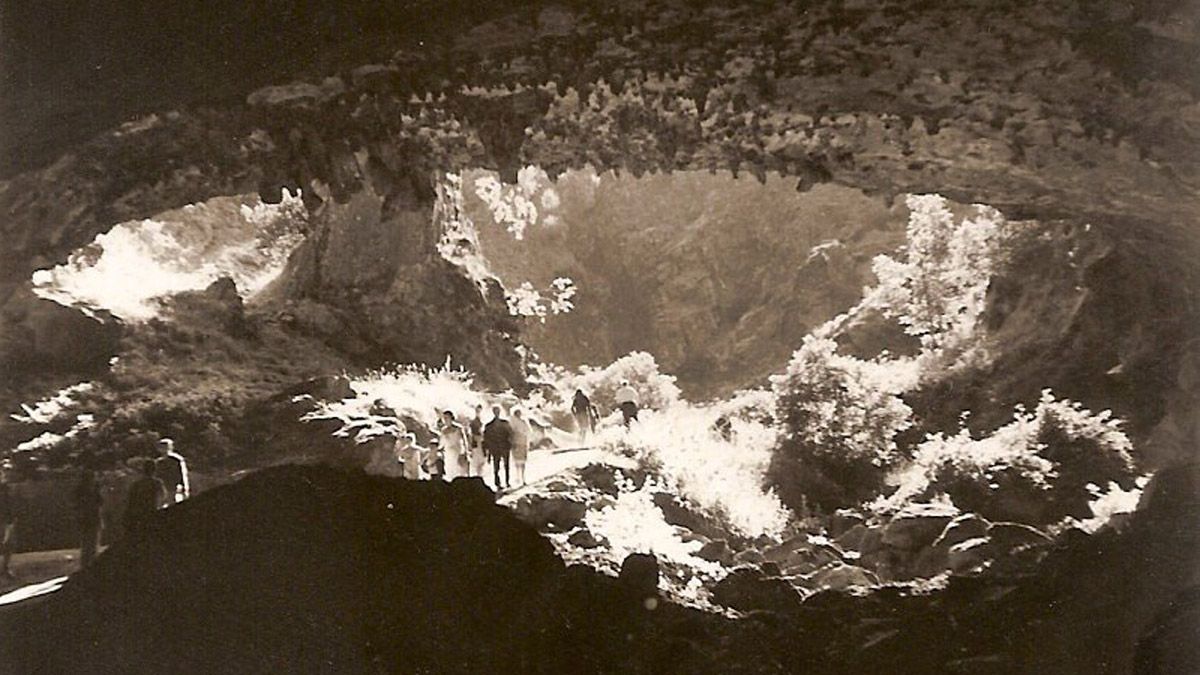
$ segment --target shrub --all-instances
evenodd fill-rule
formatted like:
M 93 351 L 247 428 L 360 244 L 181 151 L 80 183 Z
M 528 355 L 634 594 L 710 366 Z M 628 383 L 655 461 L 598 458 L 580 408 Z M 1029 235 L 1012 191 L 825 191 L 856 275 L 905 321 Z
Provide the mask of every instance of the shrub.
M 958 507 L 978 513 L 990 519 L 1016 521 L 1045 526 L 1066 518 L 1087 519 L 1100 514 L 1093 513 L 1096 485 L 1114 485 L 1130 490 L 1135 484 L 1134 466 L 1130 455 L 1131 443 L 1108 411 L 1093 413 L 1068 400 L 1056 400 L 1049 390 L 1043 392 L 1035 412 L 1029 413 L 1018 408 L 1014 420 L 983 439 L 974 439 L 965 429 L 950 437 L 940 434 L 929 435 L 918 447 L 912 465 L 902 474 L 900 489 L 886 500 L 880 500 L 875 507 L 890 511 L 913 499 L 923 499 L 938 493 L 947 494 Z
M 690 501 L 727 530 L 748 537 L 762 535 L 777 537 L 789 519 L 789 515 L 777 496 L 765 486 L 765 475 L 777 434 L 771 426 L 734 417 L 734 438 L 729 442 L 713 432 L 713 423 L 719 413 L 716 409 L 698 407 L 680 402 L 667 409 L 647 412 L 628 432 L 618 427 L 610 427 L 602 431 L 597 440 L 598 444 L 611 452 L 633 457 L 643 467 L 658 475 L 666 488 Z
M 777 398 L 777 413 L 784 432 L 772 458 L 769 477 L 786 504 L 801 511 L 810 506 L 826 511 L 858 504 L 878 494 L 883 487 L 886 474 L 897 457 L 896 434 L 911 426 L 911 411 L 895 392 L 874 376 L 880 371 L 872 363 L 837 354 L 834 341 L 809 336 L 794 354 L 785 373 L 772 379 Z
M 1004 217 L 993 208 L 975 205 L 975 217 L 957 221 L 943 197 L 935 195 L 908 195 L 907 205 L 910 210 L 904 261 L 899 261 L 888 256 L 878 256 L 874 262 L 874 270 L 880 282 L 875 290 L 887 314 L 899 320 L 908 333 L 919 337 L 927 350 L 956 350 L 966 345 L 974 334 L 977 320 L 984 308 L 986 292 L 998 260 L 1004 224 Z

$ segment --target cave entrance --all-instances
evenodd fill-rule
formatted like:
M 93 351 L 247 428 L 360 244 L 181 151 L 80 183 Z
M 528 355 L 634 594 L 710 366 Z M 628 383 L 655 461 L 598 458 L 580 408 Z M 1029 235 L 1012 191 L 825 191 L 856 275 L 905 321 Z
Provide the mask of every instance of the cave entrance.
M 522 338 L 545 361 L 564 366 L 605 365 L 633 350 L 653 353 L 663 371 L 676 375 L 685 394 L 694 399 L 714 396 L 764 382 L 811 329 L 855 305 L 864 286 L 872 283 L 871 258 L 894 250 L 903 242 L 906 211 L 850 188 L 824 184 L 800 193 L 796 179 L 769 174 L 764 181 L 727 172 L 681 172 L 640 176 L 590 170 L 571 171 L 553 179 L 536 167 L 525 167 L 514 184 L 503 184 L 494 173 L 478 170 L 462 173 L 462 212 L 473 225 L 487 266 L 517 298 L 514 311 L 532 316 Z M 570 312 L 558 312 L 553 300 L 569 287 Z
M 299 194 L 292 195 L 285 190 L 281 202 L 267 205 L 256 195 L 220 196 L 160 213 L 150 218 L 120 223 L 95 237 L 91 243 L 73 252 L 63 264 L 33 273 L 33 292 L 41 297 L 90 314 L 99 309 L 127 322 L 141 322 L 157 317 L 161 311 L 160 299 L 176 293 L 203 289 L 220 277 L 232 278 L 243 300 L 252 300 L 282 273 L 292 251 L 304 240 L 308 214 Z

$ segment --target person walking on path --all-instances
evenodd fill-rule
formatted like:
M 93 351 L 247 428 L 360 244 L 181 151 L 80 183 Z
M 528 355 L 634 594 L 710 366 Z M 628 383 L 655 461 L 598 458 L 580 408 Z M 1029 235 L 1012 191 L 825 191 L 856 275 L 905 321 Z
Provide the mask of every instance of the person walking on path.
M 15 533 L 17 521 L 17 499 L 8 480 L 8 475 L 7 467 L 0 467 L 0 578 L 11 580 L 15 578 L 10 569 L 11 558 L 15 548 Z
M 143 528 L 154 512 L 163 506 L 166 496 L 166 491 L 164 485 L 156 476 L 157 463 L 149 458 L 142 462 L 141 469 L 141 476 L 131 484 L 128 491 L 123 523 L 126 536 L 134 535 Z
M 190 496 L 190 483 L 189 474 L 185 458 L 175 451 L 175 445 L 173 440 L 169 438 L 164 438 L 158 441 L 158 449 L 159 453 L 157 474 L 167 490 L 168 501 L 178 503 Z
M 627 429 L 632 422 L 638 420 L 639 400 L 636 390 L 630 384 L 628 380 L 623 380 L 620 386 L 615 393 L 615 401 L 622 414 L 623 424 Z
M 594 433 L 597 414 L 595 408 L 590 399 L 581 389 L 576 389 L 571 408 L 578 434 L 582 443 L 586 443 L 589 434 Z
M 457 423 L 453 411 L 447 410 L 442 413 L 438 426 L 442 444 L 446 469 L 446 480 L 452 480 L 457 477 L 469 474 L 469 456 L 471 444 L 466 430 L 462 425 Z
M 513 409 L 510 425 L 512 429 L 512 457 L 517 481 L 521 485 L 525 485 L 525 470 L 530 447 L 531 433 L 530 423 L 524 418 L 521 408 Z
M 96 556 L 101 523 L 103 500 L 95 470 L 88 462 L 82 468 L 79 482 L 75 488 L 73 496 L 80 536 L 80 560 L 81 568 L 87 568 Z
M 409 431 L 400 436 L 395 447 L 397 460 L 403 465 L 402 472 L 403 477 L 410 480 L 418 480 L 422 477 L 421 466 L 422 448 L 417 444 L 415 435 Z
M 494 485 L 497 490 L 509 487 L 510 483 L 510 456 L 513 445 L 513 429 L 509 422 L 502 417 L 502 409 L 498 405 L 493 407 L 493 418 L 485 427 L 483 433 L 483 448 L 493 465 Z M 502 463 L 504 468 L 504 482 L 501 484 L 500 471 Z
M 475 417 L 469 422 L 469 434 L 471 445 L 469 464 L 469 476 L 483 477 L 487 459 L 483 444 L 484 429 L 485 425 L 482 418 L 483 412 L 483 406 L 478 404 L 475 408 Z

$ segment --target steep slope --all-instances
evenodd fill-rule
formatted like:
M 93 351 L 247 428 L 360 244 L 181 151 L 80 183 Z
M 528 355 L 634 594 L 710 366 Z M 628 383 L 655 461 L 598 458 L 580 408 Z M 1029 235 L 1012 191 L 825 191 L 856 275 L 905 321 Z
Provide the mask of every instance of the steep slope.
M 567 366 L 604 365 L 633 350 L 652 352 L 665 371 L 675 374 L 688 396 L 711 396 L 761 382 L 782 363 L 809 330 L 854 305 L 871 276 L 871 257 L 895 249 L 902 240 L 904 215 L 854 191 L 825 185 L 800 194 L 792 181 L 772 175 L 764 185 L 750 176 L 685 172 L 641 177 L 584 172 L 566 174 L 530 196 L 539 207 L 538 220 L 515 240 L 471 188 L 475 175 L 465 177 L 465 207 L 480 232 L 482 255 L 509 289 L 528 281 L 536 288 L 546 288 L 556 276 L 573 279 L 577 291 L 572 312 L 529 325 L 522 336 L 544 360 Z

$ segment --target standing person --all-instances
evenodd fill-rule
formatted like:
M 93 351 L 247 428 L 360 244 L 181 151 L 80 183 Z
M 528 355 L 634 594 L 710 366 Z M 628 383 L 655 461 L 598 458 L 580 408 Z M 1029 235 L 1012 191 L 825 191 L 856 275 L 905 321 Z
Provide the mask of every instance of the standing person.
M 149 458 L 142 462 L 141 469 L 141 476 L 132 483 L 128 491 L 123 523 L 126 536 L 134 535 L 143 528 L 149 519 L 165 502 L 166 492 L 164 485 L 156 476 L 157 463 Z
M 458 476 L 469 475 L 469 456 L 471 444 L 467 431 L 462 425 L 457 423 L 454 413 L 447 409 L 442 414 L 438 425 L 444 451 L 444 458 L 446 466 L 446 480 L 452 480 Z
M 442 451 L 440 438 L 435 437 L 430 440 L 429 447 L 422 452 L 421 464 L 424 471 L 433 481 L 440 481 L 444 480 L 445 468 L 445 463 L 444 456 Z
M 178 503 L 190 496 L 190 485 L 189 474 L 185 458 L 176 452 L 174 441 L 169 438 L 164 438 L 158 441 L 158 462 L 157 474 L 167 490 L 168 503 Z
M 529 423 L 525 420 L 521 408 L 513 409 L 510 425 L 512 429 L 512 456 L 517 480 L 521 485 L 525 485 L 525 469 L 530 447 L 531 429 Z
M 594 432 L 595 426 L 595 409 L 589 398 L 581 389 L 576 389 L 571 408 L 575 423 L 577 432 L 580 436 L 581 442 L 586 443 L 589 433 Z
M 10 569 L 10 564 L 15 544 L 15 532 L 17 520 L 16 498 L 8 481 L 8 467 L 0 467 L 0 578 L 11 580 L 15 578 Z
M 101 514 L 103 502 L 99 483 L 96 478 L 95 469 L 88 463 L 83 466 L 79 481 L 73 494 L 80 536 L 80 560 L 81 568 L 87 568 L 96 557 L 101 521 Z
M 402 476 L 407 479 L 418 480 L 422 477 L 421 472 L 421 457 L 423 448 L 417 445 L 415 435 L 409 431 L 400 436 L 395 447 L 397 460 L 403 465 Z
M 469 433 L 471 442 L 470 463 L 470 476 L 483 477 L 486 464 L 486 455 L 483 447 L 484 423 L 482 419 L 483 411 L 483 405 L 476 405 L 475 410 L 475 416 L 469 423 Z
M 510 455 L 513 444 L 513 429 L 509 422 L 502 417 L 502 408 L 497 404 L 493 409 L 493 418 L 485 427 L 483 433 L 483 449 L 492 460 L 494 479 L 494 484 L 497 490 L 509 487 L 510 481 Z M 502 463 L 504 468 L 504 481 L 502 485 L 500 478 L 500 468 Z
M 622 414 L 623 420 L 623 424 L 627 429 L 632 422 L 638 420 L 639 400 L 636 390 L 630 384 L 628 380 L 623 380 L 620 386 L 615 393 L 615 401 Z

